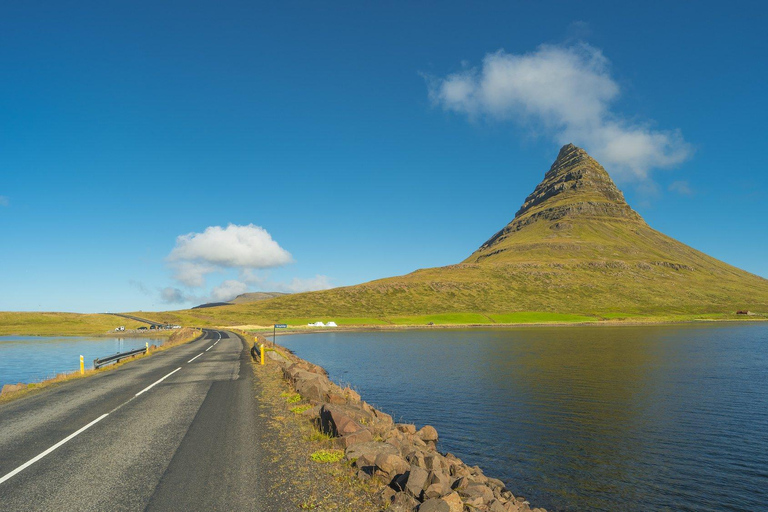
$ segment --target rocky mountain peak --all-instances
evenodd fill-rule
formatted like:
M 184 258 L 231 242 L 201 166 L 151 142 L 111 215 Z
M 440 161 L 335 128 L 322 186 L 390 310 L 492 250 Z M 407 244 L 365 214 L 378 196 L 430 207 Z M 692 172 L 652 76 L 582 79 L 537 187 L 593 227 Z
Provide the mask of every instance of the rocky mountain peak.
M 625 206 L 629 208 L 622 193 L 616 186 L 605 169 L 584 150 L 572 144 L 567 144 L 560 149 L 558 156 L 545 175 L 544 179 L 527 198 L 516 214 L 516 219 L 551 199 L 563 200 L 569 198 L 578 201 L 579 196 L 592 200 L 605 201 Z
M 499 252 L 499 245 L 508 244 L 510 240 L 516 239 L 515 234 L 539 222 L 544 222 L 553 230 L 563 235 L 567 234 L 575 222 L 581 223 L 627 222 L 644 224 L 643 220 L 627 203 L 622 193 L 616 186 L 606 170 L 584 150 L 572 144 L 567 144 L 561 148 L 556 159 L 545 175 L 543 180 L 526 199 L 511 222 L 482 245 L 467 261 L 473 261 L 487 254 Z

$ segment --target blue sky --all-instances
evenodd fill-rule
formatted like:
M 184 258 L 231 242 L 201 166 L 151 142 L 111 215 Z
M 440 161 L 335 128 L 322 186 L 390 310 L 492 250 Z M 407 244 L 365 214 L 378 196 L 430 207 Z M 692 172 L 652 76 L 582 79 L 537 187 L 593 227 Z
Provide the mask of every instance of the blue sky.
M 601 160 L 637 211 L 655 228 L 728 263 L 768 278 L 768 201 L 765 152 L 768 75 L 767 10 L 758 2 L 647 2 L 629 7 L 622 2 L 482 2 L 323 3 L 313 2 L 3 2 L 0 17 L 0 310 L 62 310 L 79 312 L 174 309 L 242 290 L 297 290 L 346 285 L 460 261 L 504 225 L 543 176 L 564 140 L 573 138 Z M 233 244 L 230 253 L 214 254 L 210 241 Z

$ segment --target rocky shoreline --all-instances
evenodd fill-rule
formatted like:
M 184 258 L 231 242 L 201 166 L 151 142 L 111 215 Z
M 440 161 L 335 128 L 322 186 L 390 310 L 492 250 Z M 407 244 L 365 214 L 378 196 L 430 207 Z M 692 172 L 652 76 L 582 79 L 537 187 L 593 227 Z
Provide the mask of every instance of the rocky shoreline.
M 265 356 L 269 362 L 280 366 L 284 377 L 310 406 L 301 413 L 320 430 L 332 438 L 334 442 L 344 453 L 345 459 L 357 469 L 357 478 L 380 483 L 377 498 L 382 509 L 399 512 L 459 512 L 470 511 L 493 512 L 546 512 L 540 508 L 532 508 L 525 498 L 513 494 L 502 481 L 485 476 L 480 468 L 469 466 L 452 454 L 440 452 L 437 447 L 439 438 L 438 431 L 429 425 L 417 429 L 415 425 L 395 423 L 391 416 L 374 408 L 361 399 L 360 395 L 350 388 L 342 388 L 329 380 L 326 370 L 300 358 L 280 346 L 277 350 L 265 350 Z M 265 339 L 260 336 L 252 351 L 254 358 L 259 360 L 261 343 L 268 347 Z

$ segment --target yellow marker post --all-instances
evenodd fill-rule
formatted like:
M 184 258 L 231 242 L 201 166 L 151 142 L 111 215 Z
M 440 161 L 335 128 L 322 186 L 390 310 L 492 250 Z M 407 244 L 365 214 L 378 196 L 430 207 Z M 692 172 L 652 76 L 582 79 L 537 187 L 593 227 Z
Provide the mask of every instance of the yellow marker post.
M 84 374 L 84 356 L 80 355 L 80 373 L 83 374 Z
M 148 342 L 145 342 L 145 350 L 146 352 L 144 353 L 148 354 L 149 352 L 149 347 Z
M 261 365 L 264 365 L 265 363 L 265 353 L 264 344 L 261 344 L 260 347 Z

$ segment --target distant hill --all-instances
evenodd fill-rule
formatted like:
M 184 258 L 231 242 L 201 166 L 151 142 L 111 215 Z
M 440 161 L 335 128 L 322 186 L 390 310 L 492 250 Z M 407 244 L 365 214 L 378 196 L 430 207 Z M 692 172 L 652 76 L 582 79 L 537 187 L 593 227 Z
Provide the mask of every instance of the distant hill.
M 282 292 L 251 292 L 239 295 L 230 301 L 230 302 L 235 304 L 239 304 L 262 301 L 290 294 Z
M 251 292 L 239 295 L 230 301 L 228 302 L 215 302 L 202 304 L 194 307 L 191 309 L 198 309 L 225 306 L 236 304 L 241 304 L 265 300 L 289 294 L 281 292 Z
M 460 264 L 419 270 L 406 275 L 378 280 L 354 286 L 277 297 L 268 301 L 216 308 L 216 321 L 268 324 L 272 322 L 297 323 L 330 319 L 343 323 L 505 323 L 532 321 L 563 321 L 622 318 L 682 319 L 704 317 L 719 318 L 733 316 L 738 309 L 768 313 L 768 280 L 726 264 L 652 229 L 629 205 L 604 168 L 580 148 L 570 144 L 561 149 L 553 165 L 510 222 Z

